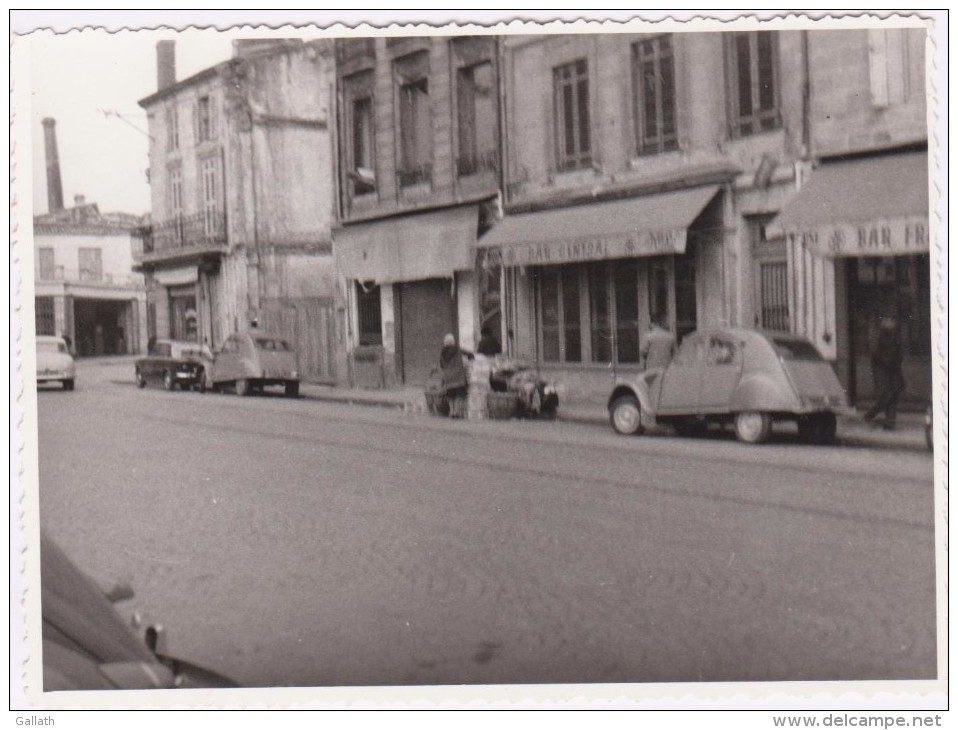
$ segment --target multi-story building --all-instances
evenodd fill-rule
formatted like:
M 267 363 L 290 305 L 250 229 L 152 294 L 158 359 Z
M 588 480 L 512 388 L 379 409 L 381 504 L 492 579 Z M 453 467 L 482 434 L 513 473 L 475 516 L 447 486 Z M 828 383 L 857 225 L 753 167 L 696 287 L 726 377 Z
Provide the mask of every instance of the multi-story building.
M 640 340 L 652 319 L 668 324 L 679 337 L 696 328 L 724 322 L 807 335 L 836 368 L 853 395 L 869 396 L 865 375 L 875 310 L 892 304 L 907 322 L 906 340 L 913 346 L 912 392 L 926 393 L 929 338 L 926 174 L 923 69 L 923 30 L 769 31 L 625 35 L 601 34 L 510 36 L 501 40 L 504 219 L 478 241 L 480 270 L 503 266 L 503 336 L 508 352 L 533 359 L 564 384 L 571 397 L 605 398 L 614 374 L 638 368 Z M 884 250 L 828 252 L 802 242 L 814 226 L 880 222 L 882 211 L 897 218 L 893 233 L 862 234 L 893 237 Z M 897 145 L 899 153 L 847 162 L 811 170 L 820 161 Z M 804 216 L 809 208 L 821 210 L 822 189 L 832 191 L 830 212 L 845 205 L 845 215 L 828 222 Z M 772 221 L 796 204 L 802 209 L 782 216 L 790 236 Z
M 328 41 L 236 40 L 233 59 L 176 82 L 173 41 L 158 43 L 158 91 L 140 102 L 149 115 L 152 222 L 136 265 L 146 274 L 149 331 L 151 335 L 219 344 L 231 333 L 254 327 L 282 334 L 296 347 L 304 378 L 333 381 L 345 370 L 339 358 L 342 323 L 337 322 L 337 291 L 332 254 L 331 225 L 334 213 L 334 77 L 331 47 Z
M 487 266 L 505 267 L 505 338 L 509 352 L 531 358 L 565 384 L 570 396 L 605 398 L 615 374 L 639 367 L 640 341 L 653 319 L 671 327 L 680 338 L 694 328 L 721 323 L 745 323 L 790 331 L 784 266 L 767 269 L 765 288 L 754 279 L 751 241 L 760 238 L 763 223 L 793 194 L 796 164 L 806 151 L 803 98 L 806 75 L 802 32 L 636 34 L 595 34 L 504 37 L 504 60 L 505 218 L 479 242 Z
M 808 33 L 810 155 L 808 164 L 799 178 L 800 190 L 786 205 L 773 227 L 786 235 L 775 244 L 786 253 L 791 284 L 790 303 L 797 330 L 808 334 L 820 348 L 828 348 L 851 395 L 860 403 L 874 397 L 869 359 L 881 317 L 894 316 L 904 345 L 905 398 L 920 401 L 931 399 L 931 331 L 930 256 L 925 58 L 926 31 L 922 28 L 884 28 Z
M 47 165 L 48 212 L 35 216 L 33 222 L 35 265 L 35 309 L 37 334 L 65 336 L 78 356 L 129 354 L 143 351 L 147 341 L 145 323 L 146 301 L 143 277 L 132 272 L 133 255 L 140 245 L 139 230 L 144 222 L 137 216 L 119 213 L 101 213 L 97 205 L 86 202 L 83 196 L 75 196 L 74 207 L 64 208 L 55 134 L 55 120 L 43 119 Z
M 335 233 L 335 255 L 348 292 L 349 342 L 352 382 L 372 386 L 424 382 L 436 363 L 444 334 L 454 332 L 463 347 L 474 348 L 483 323 L 499 328 L 499 282 L 494 271 L 476 271 L 474 249 L 478 235 L 494 220 L 499 184 L 498 54 L 496 38 L 488 37 L 392 37 L 341 39 L 336 43 L 339 114 L 339 154 L 340 226 Z

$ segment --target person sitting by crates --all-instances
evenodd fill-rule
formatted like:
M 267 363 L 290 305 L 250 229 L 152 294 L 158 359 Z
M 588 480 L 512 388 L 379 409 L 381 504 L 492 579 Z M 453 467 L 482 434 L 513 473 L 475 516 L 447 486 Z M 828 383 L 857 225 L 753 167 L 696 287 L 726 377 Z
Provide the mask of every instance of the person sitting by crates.
M 449 416 L 453 418 L 463 418 L 465 414 L 465 406 L 468 389 L 468 379 L 462 352 L 456 343 L 454 335 L 450 334 L 445 335 L 439 363 L 441 372 L 442 385 L 449 407 Z

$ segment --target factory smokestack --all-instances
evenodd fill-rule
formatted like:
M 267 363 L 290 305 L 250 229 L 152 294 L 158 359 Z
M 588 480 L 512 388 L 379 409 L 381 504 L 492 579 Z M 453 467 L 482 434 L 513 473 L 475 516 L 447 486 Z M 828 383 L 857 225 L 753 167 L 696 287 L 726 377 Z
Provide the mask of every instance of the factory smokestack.
M 156 50 L 157 52 L 157 89 L 161 90 L 176 83 L 175 58 L 175 41 L 171 40 L 162 40 L 157 42 Z
M 55 129 L 56 121 L 52 118 L 44 118 L 42 122 L 44 130 L 45 153 L 47 177 L 48 207 L 48 212 L 54 212 L 64 209 L 62 182 L 61 178 Z

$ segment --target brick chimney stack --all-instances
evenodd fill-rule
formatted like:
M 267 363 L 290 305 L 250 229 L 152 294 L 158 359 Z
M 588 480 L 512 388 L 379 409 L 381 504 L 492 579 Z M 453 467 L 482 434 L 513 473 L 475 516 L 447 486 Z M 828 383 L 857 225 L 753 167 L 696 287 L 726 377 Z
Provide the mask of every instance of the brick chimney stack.
M 157 52 L 157 89 L 161 90 L 176 83 L 175 56 L 175 40 L 162 40 L 157 42 L 156 50 Z
M 55 119 L 47 117 L 42 120 L 44 131 L 45 152 L 47 179 L 48 205 L 48 213 L 64 209 L 62 182 L 61 178 L 56 137 Z

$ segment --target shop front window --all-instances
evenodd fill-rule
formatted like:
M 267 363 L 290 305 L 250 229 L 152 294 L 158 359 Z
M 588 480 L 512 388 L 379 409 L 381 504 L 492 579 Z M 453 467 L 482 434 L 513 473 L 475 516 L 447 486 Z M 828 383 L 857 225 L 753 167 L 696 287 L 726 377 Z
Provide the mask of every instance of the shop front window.
M 573 363 L 582 362 L 636 364 L 639 360 L 639 262 L 632 260 L 622 260 L 539 268 L 537 276 L 540 318 L 540 351 L 543 361 Z
M 176 340 L 189 341 L 198 341 L 198 313 L 195 287 L 191 285 L 184 287 L 171 287 L 169 293 L 169 302 L 171 337 Z
M 676 256 L 674 260 L 676 332 L 677 338 L 680 342 L 685 335 L 695 330 L 697 326 L 696 282 L 694 257 L 687 255 Z
M 370 282 L 364 285 L 356 282 L 359 332 L 359 342 L 360 346 L 375 345 L 382 345 L 381 291 L 379 286 Z

